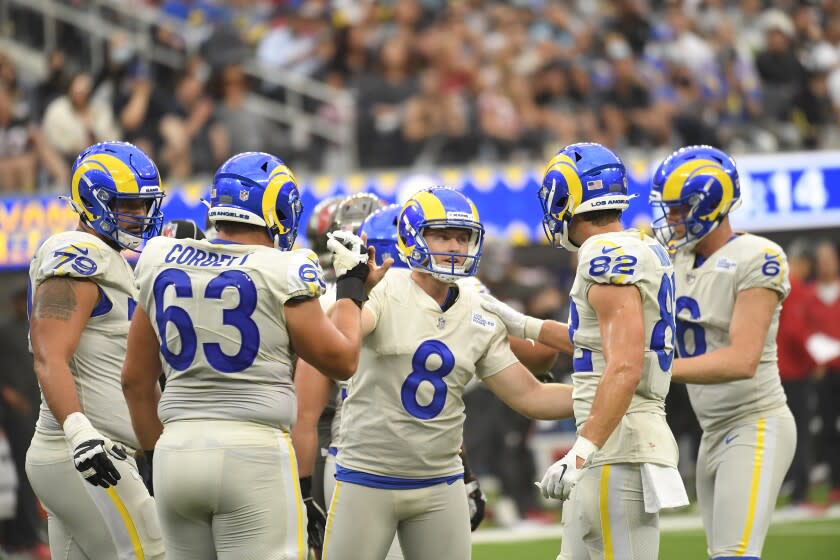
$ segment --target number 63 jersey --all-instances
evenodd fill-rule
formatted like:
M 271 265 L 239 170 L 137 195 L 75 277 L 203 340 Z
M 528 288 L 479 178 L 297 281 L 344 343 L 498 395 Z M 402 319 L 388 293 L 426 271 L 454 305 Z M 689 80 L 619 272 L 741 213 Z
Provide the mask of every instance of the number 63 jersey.
M 617 463 L 652 463 L 676 468 L 678 455 L 676 443 L 666 422 L 664 403 L 670 385 L 674 346 L 675 321 L 674 314 L 673 267 L 665 249 L 654 239 L 635 230 L 596 235 L 586 240 L 579 249 L 577 273 L 570 294 L 569 336 L 574 346 L 573 367 L 573 394 L 575 418 L 579 431 L 587 420 L 606 364 L 602 349 L 600 325 L 595 311 L 588 301 L 588 291 L 596 284 L 637 287 L 642 300 L 645 344 L 643 368 L 640 380 L 626 413 L 603 447 L 592 456 L 592 466 Z
M 184 420 L 231 420 L 258 423 L 288 431 L 296 419 L 296 403 L 293 382 L 294 357 L 285 320 L 284 304 L 294 298 L 316 298 L 322 294 L 325 286 L 317 257 L 309 250 L 283 252 L 264 246 L 157 237 L 147 243 L 135 270 L 139 292 L 138 304 L 146 311 L 159 339 L 162 363 L 167 382 L 159 406 L 161 422 Z
M 486 379 L 518 361 L 509 348 L 505 326 L 496 316 L 482 309 L 478 291 L 461 288 L 457 299 L 446 311 L 411 279 L 408 271 L 391 269 L 371 293 L 365 309 L 373 313 L 376 320 L 375 328 L 363 341 L 358 370 L 351 379 L 347 399 L 344 403 L 338 449 L 338 479 L 353 482 L 367 474 L 379 479 L 373 485 L 388 481 L 402 488 L 411 487 L 412 482 L 458 475 L 464 471 L 459 455 L 462 439 L 464 416 L 463 390 L 473 376 Z
M 773 412 L 786 414 L 786 398 L 780 381 L 777 362 L 776 341 L 781 303 L 790 291 L 786 256 L 778 245 L 764 238 L 749 234 L 741 234 L 732 239 L 698 266 L 695 266 L 695 256 L 692 252 L 678 253 L 674 259 L 676 275 L 676 344 L 678 358 L 689 358 L 729 346 L 729 329 L 737 295 L 741 291 L 753 288 L 765 288 L 777 293 L 779 300 L 771 320 L 756 373 L 752 378 L 711 385 L 687 385 L 692 406 L 704 431 L 722 429 L 740 421 L 748 421 Z

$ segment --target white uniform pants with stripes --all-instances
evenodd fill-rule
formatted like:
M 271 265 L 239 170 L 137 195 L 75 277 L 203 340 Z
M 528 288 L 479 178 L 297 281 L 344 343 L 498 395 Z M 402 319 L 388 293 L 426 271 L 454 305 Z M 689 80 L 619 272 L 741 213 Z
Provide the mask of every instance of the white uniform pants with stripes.
M 33 489 L 48 513 L 48 527 L 51 555 L 54 560 L 117 560 L 130 559 L 147 560 L 164 558 L 164 548 L 155 508 L 155 501 L 148 493 L 137 471 L 133 456 L 123 461 L 111 458 L 122 477 L 116 486 L 106 489 L 89 484 L 74 467 L 71 451 L 63 436 L 49 436 L 36 432 L 26 456 L 26 472 Z
M 468 506 L 463 479 L 450 484 L 442 483 L 423 488 L 397 490 L 373 488 L 346 482 L 337 482 L 330 506 L 322 558 L 326 560 L 383 560 L 392 544 L 397 533 L 406 560 L 469 560 L 471 556 L 471 536 Z
M 336 468 L 336 458 L 333 454 L 328 454 L 325 461 L 324 472 L 324 494 L 326 504 L 331 504 L 332 498 L 336 484 L 335 476 Z M 395 536 L 385 557 L 384 560 L 405 560 L 400 545 L 398 536 Z
M 557 560 L 657 560 L 659 547 L 659 514 L 645 512 L 642 478 L 639 464 L 629 464 L 621 463 L 587 468 L 583 471 L 568 500 L 563 505 L 561 550 Z
M 782 482 L 792 461 L 796 446 L 796 428 L 794 418 L 786 415 L 760 418 L 732 428 L 704 433 L 698 454 L 696 488 L 706 534 L 709 557 L 719 559 L 732 558 L 759 559 Z
M 165 424 L 163 433 L 156 446 L 154 461 L 154 481 L 157 506 L 167 551 L 167 560 L 305 560 L 307 553 L 305 509 L 301 498 L 297 466 L 288 433 L 268 426 L 236 421 L 179 421 Z

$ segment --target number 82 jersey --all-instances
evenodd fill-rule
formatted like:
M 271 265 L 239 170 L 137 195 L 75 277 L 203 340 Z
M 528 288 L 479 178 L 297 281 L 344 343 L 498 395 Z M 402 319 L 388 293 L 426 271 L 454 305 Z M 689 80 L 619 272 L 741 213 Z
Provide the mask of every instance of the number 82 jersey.
M 147 244 L 136 267 L 140 306 L 146 311 L 158 336 L 163 366 L 167 384 L 159 405 L 161 421 L 213 419 L 252 422 L 289 430 L 296 416 L 296 405 L 292 376 L 294 360 L 284 314 L 285 302 L 297 298 L 318 298 L 326 288 L 317 258 L 310 250 L 282 252 L 265 246 L 215 243 L 211 241 L 157 237 Z
M 573 366 L 574 410 L 579 430 L 587 420 L 606 364 L 602 349 L 600 325 L 594 309 L 588 302 L 588 291 L 596 284 L 635 286 L 640 293 L 643 310 L 645 350 L 642 374 L 626 414 L 605 444 L 592 458 L 593 465 L 623 462 L 659 464 L 676 467 L 677 449 L 673 436 L 665 420 L 664 401 L 670 386 L 675 334 L 673 268 L 667 252 L 656 240 L 636 230 L 596 235 L 586 240 L 579 249 L 577 274 L 570 294 L 569 336 L 574 346 Z

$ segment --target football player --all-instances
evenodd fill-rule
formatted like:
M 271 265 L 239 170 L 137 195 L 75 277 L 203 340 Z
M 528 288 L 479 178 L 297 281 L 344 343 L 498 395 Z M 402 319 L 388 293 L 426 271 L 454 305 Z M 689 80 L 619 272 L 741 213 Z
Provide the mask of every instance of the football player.
M 673 363 L 673 381 L 687 383 L 689 397 L 703 431 L 697 462 L 696 486 L 711 558 L 759 558 L 780 487 L 791 463 L 796 445 L 796 429 L 780 380 L 777 364 L 776 339 L 781 303 L 790 290 L 786 257 L 779 245 L 759 236 L 733 232 L 728 215 L 740 203 L 740 186 L 736 164 L 724 151 L 708 146 L 692 146 L 678 150 L 661 163 L 654 175 L 650 202 L 656 215 L 653 225 L 656 237 L 672 251 L 676 278 L 676 345 L 678 359 Z
M 527 317 L 491 299 L 486 305 L 504 320 L 511 334 L 531 338 L 565 351 L 569 340 L 574 344 L 573 360 L 577 440 L 568 454 L 549 468 L 539 485 L 544 496 L 568 500 L 563 509 L 563 537 L 559 559 L 619 558 L 657 559 L 659 543 L 658 513 L 661 508 L 683 506 L 689 503 L 677 469 L 677 445 L 665 419 L 664 400 L 668 392 L 673 358 L 674 318 L 673 268 L 666 251 L 654 239 L 636 230 L 624 230 L 619 217 L 629 203 L 625 165 L 612 151 L 598 144 L 578 143 L 560 150 L 548 164 L 538 195 L 544 212 L 543 226 L 550 243 L 578 253 L 577 273 L 570 294 L 569 325 Z
M 541 383 L 515 358 L 507 342 L 507 332 L 496 316 L 481 309 L 479 292 L 458 288 L 457 280 L 477 273 L 484 233 L 474 203 L 458 192 L 441 186 L 415 193 L 403 206 L 398 221 L 398 244 L 401 255 L 411 269 L 410 275 L 388 275 L 372 293 L 362 312 L 364 342 L 360 362 L 343 405 L 341 430 L 336 461 L 336 485 L 330 507 L 323 553 L 326 560 L 382 560 L 397 534 L 406 560 L 463 560 L 471 555 L 470 520 L 460 452 L 464 415 L 463 390 L 475 375 L 514 409 L 532 417 L 550 419 L 569 417 L 572 412 L 571 386 Z
M 360 345 L 360 308 L 368 290 L 388 268 L 370 268 L 360 240 L 351 234 L 335 234 L 329 242 L 338 279 L 332 323 L 324 314 L 317 300 L 325 286 L 317 256 L 310 250 L 292 250 L 302 209 L 295 177 L 281 160 L 266 153 L 250 152 L 233 156 L 218 169 L 211 188 L 209 217 L 219 232 L 214 242 L 160 237 L 149 243 L 137 265 L 138 305 L 132 323 L 122 381 L 135 431 L 144 450 L 153 454 L 153 477 L 164 540 L 170 556 L 181 559 L 227 558 L 304 559 L 308 554 L 305 537 L 306 523 L 295 458 L 288 432 L 295 419 L 295 397 L 292 379 L 294 355 L 299 355 L 328 375 L 345 379 L 355 371 Z M 168 382 L 162 397 L 156 392 L 158 374 L 163 370 Z
M 26 471 L 34 490 L 47 511 L 50 548 L 54 558 L 163 558 L 164 552 L 154 502 L 139 477 L 133 455 L 138 446 L 120 384 L 120 372 L 125 354 L 129 327 L 137 296 L 133 271 L 121 253 L 123 249 L 138 250 L 141 244 L 159 233 L 162 223 L 161 201 L 164 195 L 157 167 L 139 148 L 124 142 L 102 142 L 83 151 L 73 164 L 70 203 L 80 217 L 78 230 L 53 235 L 39 247 L 30 266 L 30 341 L 36 372 L 43 396 L 36 431 L 26 457 Z

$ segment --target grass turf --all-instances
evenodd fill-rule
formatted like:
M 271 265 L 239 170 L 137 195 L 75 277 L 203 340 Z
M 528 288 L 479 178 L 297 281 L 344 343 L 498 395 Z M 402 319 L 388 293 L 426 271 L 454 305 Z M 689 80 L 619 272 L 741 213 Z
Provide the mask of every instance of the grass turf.
M 840 520 L 813 520 L 773 525 L 765 542 L 762 560 L 840 560 Z M 473 546 L 473 560 L 553 560 L 559 552 L 560 544 L 559 539 L 486 544 L 478 544 Z M 706 560 L 705 536 L 699 529 L 691 531 L 667 532 L 662 534 L 660 544 L 660 560 Z

